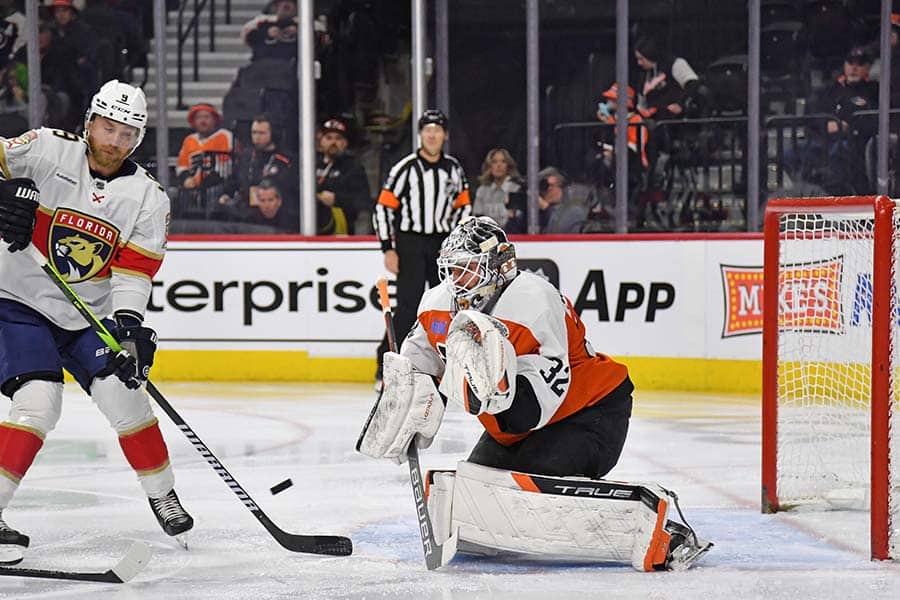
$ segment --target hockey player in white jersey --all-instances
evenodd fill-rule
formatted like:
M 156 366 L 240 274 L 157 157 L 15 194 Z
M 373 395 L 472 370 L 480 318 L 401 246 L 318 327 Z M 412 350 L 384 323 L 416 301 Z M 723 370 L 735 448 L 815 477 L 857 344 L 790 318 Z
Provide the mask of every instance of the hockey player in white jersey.
M 4 523 L 5 511 L 48 434 L 60 418 L 65 368 L 91 397 L 117 433 L 122 450 L 149 499 L 154 514 L 167 535 L 180 536 L 192 528 L 193 520 L 181 505 L 174 489 L 174 477 L 166 446 L 144 389 L 156 347 L 156 332 L 142 324 L 151 289 L 151 281 L 161 265 L 166 245 L 170 201 L 156 180 L 128 157 L 143 140 L 147 119 L 146 99 L 142 90 L 115 80 L 105 83 L 93 98 L 86 116 L 84 137 L 44 127 L 0 142 L 0 282 L 0 393 L 12 399 L 9 414 L 0 425 L 0 547 L 15 562 L 30 539 Z M 113 355 L 77 311 L 23 249 L 33 243 L 96 315 L 113 315 L 104 321 L 126 351 Z
M 602 480 L 618 461 L 627 433 L 634 389 L 624 365 L 594 351 L 585 337 L 585 327 L 568 299 L 543 278 L 517 269 L 515 249 L 497 223 L 486 216 L 463 220 L 443 243 L 437 264 L 444 284 L 427 291 L 419 305 L 417 322 L 398 352 L 385 355 L 384 391 L 361 437 L 359 451 L 374 457 L 404 461 L 409 443 L 428 448 L 439 429 L 447 398 L 478 418 L 486 429 L 466 460 L 456 470 L 429 473 L 428 505 L 438 544 L 458 533 L 458 549 L 480 553 L 513 552 L 535 555 L 629 562 L 640 571 L 689 568 L 712 544 L 698 539 L 691 528 L 673 519 L 678 497 L 656 484 L 636 484 Z

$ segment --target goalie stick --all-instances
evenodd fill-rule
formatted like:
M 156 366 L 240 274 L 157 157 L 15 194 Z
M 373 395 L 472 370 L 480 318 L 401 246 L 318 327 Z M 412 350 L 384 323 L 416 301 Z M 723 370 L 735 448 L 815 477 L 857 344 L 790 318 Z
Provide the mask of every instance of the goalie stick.
M 437 543 L 434 534 L 433 524 L 427 508 L 427 499 L 419 461 L 418 447 L 414 436 L 407 449 L 408 469 L 416 507 L 420 534 L 427 568 L 433 570 L 446 564 L 452 559 L 456 552 L 458 535 L 454 532 L 442 545 Z M 382 277 L 376 284 L 384 318 L 386 333 L 390 351 L 398 352 L 399 346 L 396 339 L 386 280 Z M 356 446 L 358 452 L 362 441 L 380 401 L 380 394 L 365 423 Z
M 288 551 L 339 556 L 346 556 L 352 554 L 352 543 L 349 538 L 341 536 L 292 534 L 281 529 L 264 513 L 246 491 L 234 478 L 153 384 L 148 379 L 146 386 L 148 392 L 162 409 L 219 476 L 226 482 L 228 486 L 279 544 Z M 52 264 L 31 243 L 25 251 L 29 254 L 85 319 L 101 340 L 114 352 L 119 353 L 123 348 L 109 330 L 93 313 L 62 277 Z
M 0 576 L 6 576 L 49 579 L 87 581 L 113 583 L 124 583 L 129 581 L 137 575 L 147 564 L 151 556 L 150 548 L 145 544 L 140 542 L 134 542 L 129 548 L 125 555 L 115 566 L 104 572 L 90 572 L 51 570 L 11 567 L 0 567 Z

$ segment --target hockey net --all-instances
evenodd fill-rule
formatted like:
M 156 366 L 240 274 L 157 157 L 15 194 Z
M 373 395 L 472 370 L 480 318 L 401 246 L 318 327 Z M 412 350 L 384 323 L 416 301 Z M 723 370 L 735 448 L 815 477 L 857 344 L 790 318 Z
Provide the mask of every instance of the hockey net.
M 897 266 L 900 249 L 900 214 L 890 198 L 870 197 L 781 199 L 768 202 L 765 222 L 763 372 L 763 510 L 769 512 L 802 506 L 832 509 L 870 509 L 870 545 L 873 559 L 900 558 L 900 445 L 894 436 L 900 434 L 900 378 L 897 371 L 900 360 Z

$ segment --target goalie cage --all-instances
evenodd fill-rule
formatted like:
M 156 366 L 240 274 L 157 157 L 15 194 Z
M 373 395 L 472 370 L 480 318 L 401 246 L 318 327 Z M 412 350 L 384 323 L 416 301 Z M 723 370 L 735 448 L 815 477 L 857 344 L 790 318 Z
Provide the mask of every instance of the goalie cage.
M 900 217 L 895 201 L 883 196 L 776 199 L 766 206 L 764 236 L 762 467 L 762 501 L 764 513 L 805 505 L 822 508 L 869 508 L 871 557 L 875 559 L 900 559 L 900 481 L 900 409 L 898 368 L 900 364 L 898 258 L 900 247 Z

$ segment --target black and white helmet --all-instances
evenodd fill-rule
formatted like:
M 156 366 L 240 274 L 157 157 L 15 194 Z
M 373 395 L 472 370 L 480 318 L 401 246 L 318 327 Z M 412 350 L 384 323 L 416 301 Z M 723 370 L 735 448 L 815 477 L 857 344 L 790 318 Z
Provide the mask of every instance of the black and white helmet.
M 517 275 L 516 255 L 514 245 L 510 243 L 504 230 L 490 217 L 481 216 L 464 218 L 442 243 L 437 263 L 441 278 L 455 300 L 457 310 L 482 310 L 495 295 L 500 293 Z

